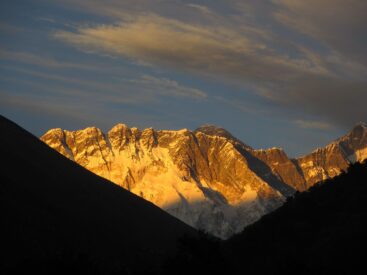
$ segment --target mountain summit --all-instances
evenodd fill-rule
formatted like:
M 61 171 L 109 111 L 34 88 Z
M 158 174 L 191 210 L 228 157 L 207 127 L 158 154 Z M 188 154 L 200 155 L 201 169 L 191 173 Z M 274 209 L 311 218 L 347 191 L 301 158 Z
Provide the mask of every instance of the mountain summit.
M 282 205 L 287 196 L 291 195 L 296 191 L 303 191 L 318 182 L 335 176 L 346 170 L 350 163 L 367 159 L 367 128 L 360 123 L 348 134 L 325 147 L 316 150 L 310 154 L 297 159 L 290 159 L 282 149 L 274 148 L 263 150 L 256 150 L 247 145 L 222 128 L 211 125 L 204 125 L 193 132 L 186 129 L 176 131 L 130 128 L 124 124 L 118 124 L 105 134 L 97 127 L 90 127 L 83 130 L 73 131 L 58 129 L 51 129 L 40 139 L 65 156 L 91 171 L 125 188 L 160 207 L 188 224 L 225 239 Z

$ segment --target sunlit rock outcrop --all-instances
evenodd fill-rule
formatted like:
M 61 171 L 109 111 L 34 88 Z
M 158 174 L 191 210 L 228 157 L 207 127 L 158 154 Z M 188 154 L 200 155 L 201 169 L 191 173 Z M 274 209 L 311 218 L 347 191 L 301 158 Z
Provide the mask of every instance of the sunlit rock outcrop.
M 307 183 L 307 187 L 309 187 L 320 181 L 339 175 L 342 171 L 346 171 L 347 167 L 352 163 L 357 162 L 355 161 L 361 162 L 365 159 L 367 159 L 367 126 L 363 123 L 359 123 L 346 135 L 336 140 L 325 147 L 316 149 L 315 151 L 305 156 L 298 158 L 297 162 L 302 172 Z
M 299 168 L 297 163 L 293 160 L 289 158 L 285 152 L 280 148 L 272 148 L 264 150 L 257 150 L 253 151 L 254 155 L 265 163 L 270 168 L 272 173 L 281 181 L 285 183 L 296 190 L 303 191 L 307 189 L 307 184 L 305 179 L 303 176 L 302 172 Z

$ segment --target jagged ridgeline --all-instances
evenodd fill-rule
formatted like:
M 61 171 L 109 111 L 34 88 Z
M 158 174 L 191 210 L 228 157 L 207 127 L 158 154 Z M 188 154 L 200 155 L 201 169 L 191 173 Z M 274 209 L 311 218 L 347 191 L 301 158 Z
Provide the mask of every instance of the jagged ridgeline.
M 224 129 L 209 125 L 201 127 L 194 131 L 185 129 L 177 131 L 146 129 L 142 131 L 136 128 L 130 128 L 123 124 L 116 125 L 106 134 L 96 127 L 92 127 L 77 131 L 70 131 L 59 129 L 52 129 L 42 136 L 41 140 L 65 156 L 91 171 L 113 182 L 150 201 L 191 226 L 225 239 L 241 231 L 246 226 L 254 222 L 264 215 L 274 210 L 283 204 L 287 197 L 297 191 L 304 191 L 318 182 L 335 176 L 346 170 L 350 164 L 367 158 L 367 126 L 361 123 L 354 127 L 350 133 L 326 146 L 298 159 L 290 159 L 282 149 L 274 148 L 263 150 L 256 150 L 234 137 Z

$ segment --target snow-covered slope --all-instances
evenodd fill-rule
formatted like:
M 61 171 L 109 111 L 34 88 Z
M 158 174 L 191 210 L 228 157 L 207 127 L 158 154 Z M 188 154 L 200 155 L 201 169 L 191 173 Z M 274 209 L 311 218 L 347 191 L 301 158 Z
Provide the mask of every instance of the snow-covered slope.
M 44 142 L 65 156 L 93 172 L 125 188 L 162 208 L 188 224 L 222 238 L 227 238 L 281 205 L 287 196 L 297 190 L 302 192 L 319 181 L 339 174 L 348 166 L 352 158 L 360 161 L 367 157 L 366 127 L 360 123 L 347 135 L 327 146 L 299 159 L 290 159 L 282 149 L 276 148 L 264 150 L 255 150 L 234 137 L 224 129 L 209 125 L 203 126 L 192 132 L 186 129 L 175 131 L 156 131 L 151 128 L 142 131 L 136 128 L 130 128 L 123 124 L 117 124 L 105 135 L 100 129 L 92 127 L 77 131 L 68 131 L 60 129 L 52 129 L 41 138 Z
M 175 131 L 156 131 L 152 128 L 141 131 L 136 128 L 129 128 L 123 124 L 118 124 L 105 135 L 98 129 L 94 127 L 72 132 L 55 129 L 48 131 L 41 139 L 51 147 L 93 172 L 121 186 L 159 206 L 188 224 L 211 233 L 222 238 L 226 238 L 235 233 L 240 231 L 247 225 L 255 221 L 265 214 L 281 205 L 284 200 L 284 196 L 255 173 L 249 166 L 249 160 L 237 150 L 234 144 L 226 137 L 206 134 L 200 131 L 192 132 L 186 129 Z

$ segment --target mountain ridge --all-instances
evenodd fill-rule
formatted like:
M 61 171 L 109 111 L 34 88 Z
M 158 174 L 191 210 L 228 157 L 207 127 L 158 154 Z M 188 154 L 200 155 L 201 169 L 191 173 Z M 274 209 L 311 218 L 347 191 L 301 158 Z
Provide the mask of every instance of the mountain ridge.
M 289 158 L 282 148 L 254 149 L 236 138 L 225 129 L 212 125 L 204 125 L 193 131 L 187 129 L 175 130 L 163 130 L 130 128 L 121 122 L 110 129 L 106 134 L 96 127 L 89 127 L 82 130 L 70 131 L 59 129 L 51 129 L 42 136 L 41 140 L 65 156 L 97 174 L 108 179 L 157 205 L 190 225 L 224 239 L 238 232 L 264 215 L 282 205 L 286 198 L 296 191 L 304 191 L 318 182 L 335 176 L 346 170 L 353 161 L 363 161 L 367 156 L 367 129 L 361 124 L 356 125 L 348 134 L 309 154 L 295 159 Z

